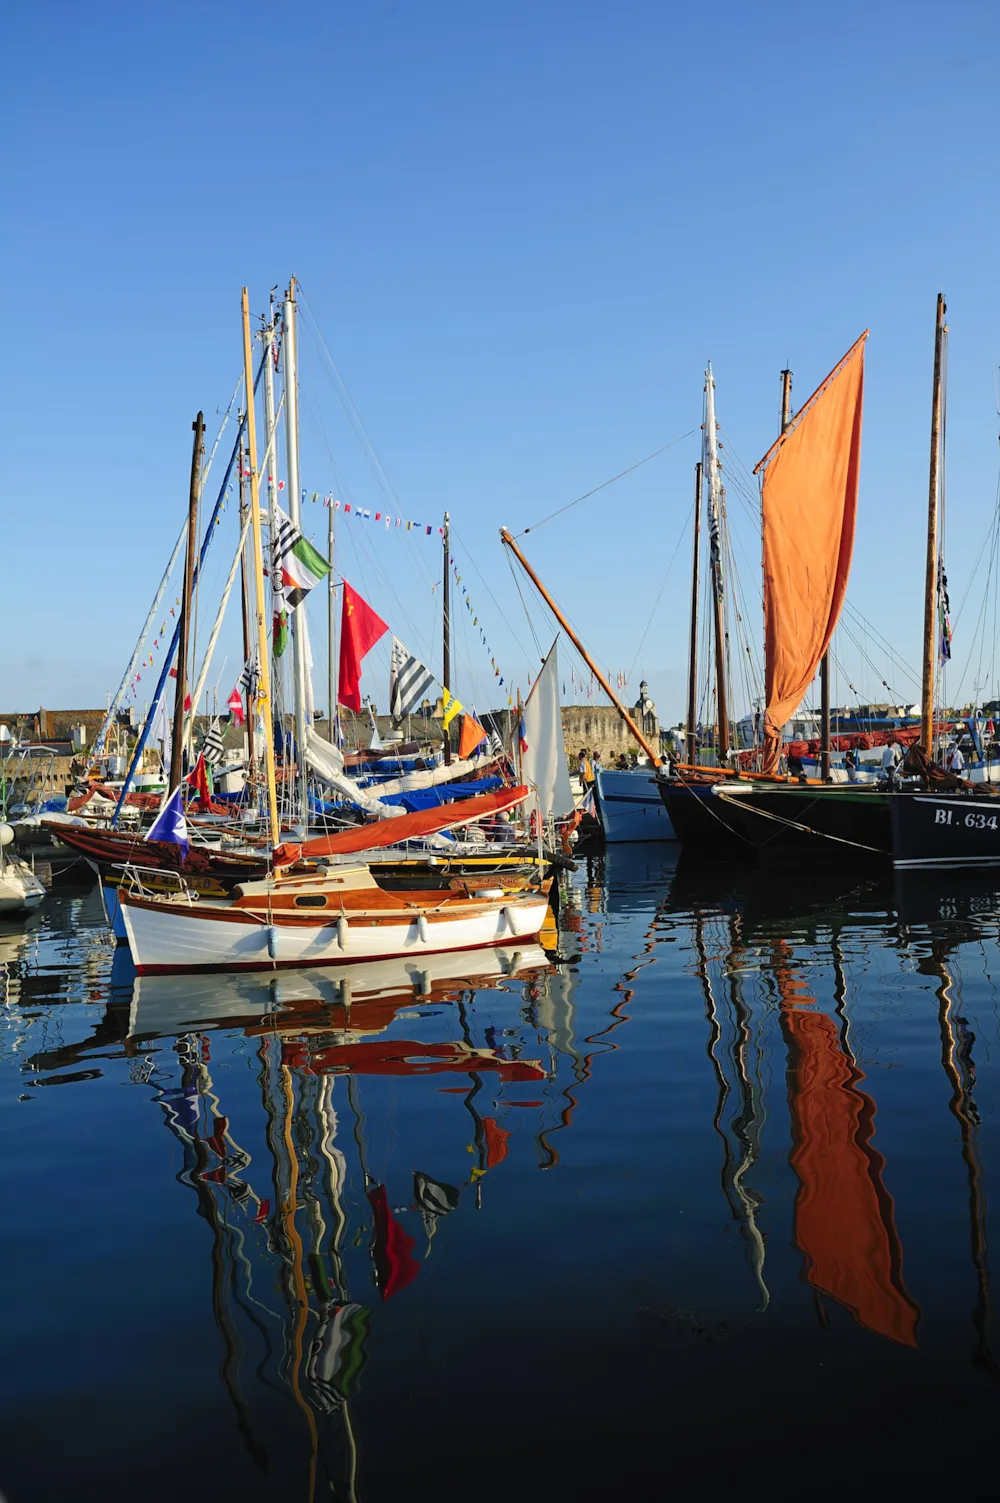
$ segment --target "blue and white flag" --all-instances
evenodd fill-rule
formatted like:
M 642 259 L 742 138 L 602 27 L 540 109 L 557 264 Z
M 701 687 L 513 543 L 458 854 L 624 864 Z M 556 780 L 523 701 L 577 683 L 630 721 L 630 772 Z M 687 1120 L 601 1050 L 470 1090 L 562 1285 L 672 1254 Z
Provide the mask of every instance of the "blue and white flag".
M 146 841 L 157 841 L 175 844 L 181 847 L 183 856 L 187 855 L 189 845 L 187 824 L 182 801 L 182 789 L 179 785 L 162 806 L 155 820 L 145 837 Z

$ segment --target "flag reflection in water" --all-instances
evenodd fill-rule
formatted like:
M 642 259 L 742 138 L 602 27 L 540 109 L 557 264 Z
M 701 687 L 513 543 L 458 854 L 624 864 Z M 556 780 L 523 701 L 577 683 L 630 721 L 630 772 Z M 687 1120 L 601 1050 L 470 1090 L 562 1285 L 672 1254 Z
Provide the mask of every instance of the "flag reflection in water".
M 479 992 L 508 991 L 511 999 L 496 998 L 511 1018 L 552 969 L 543 950 L 533 947 L 427 958 L 419 967 L 403 961 L 285 973 L 273 978 L 249 975 L 138 978 L 131 993 L 129 1034 L 132 1047 L 156 1062 L 148 1080 L 184 1159 L 181 1173 L 212 1233 L 212 1303 L 225 1354 L 220 1368 L 247 1450 L 264 1471 L 271 1468 L 264 1428 L 244 1392 L 243 1371 L 269 1372 L 300 1410 L 308 1441 L 310 1492 L 326 1487 L 353 1499 L 359 1466 L 351 1405 L 371 1355 L 372 1295 L 378 1304 L 406 1298 L 445 1219 L 459 1211 L 464 1197 L 481 1207 L 483 1180 L 509 1158 L 511 1129 L 502 1125 L 506 1090 L 531 1083 L 533 1095 L 546 1087 L 551 1070 L 522 1054 L 519 1031 L 490 1024 L 477 1041 L 472 1001 Z M 456 1151 L 473 1155 L 460 1184 L 411 1162 L 404 1191 L 379 1141 L 386 1123 L 365 1117 L 366 1078 L 373 1092 L 413 1081 L 437 1153 L 453 1120 Z M 241 1032 L 255 1050 L 261 1118 L 246 1121 L 246 1097 L 225 1106 L 219 1095 L 226 1073 L 212 1074 L 213 1029 Z M 263 1122 L 267 1153 L 263 1160 L 244 1147 Z M 487 1079 L 490 1116 L 475 1105 Z M 350 1130 L 346 1150 L 337 1108 Z M 443 1029 L 460 1037 L 426 1037 Z

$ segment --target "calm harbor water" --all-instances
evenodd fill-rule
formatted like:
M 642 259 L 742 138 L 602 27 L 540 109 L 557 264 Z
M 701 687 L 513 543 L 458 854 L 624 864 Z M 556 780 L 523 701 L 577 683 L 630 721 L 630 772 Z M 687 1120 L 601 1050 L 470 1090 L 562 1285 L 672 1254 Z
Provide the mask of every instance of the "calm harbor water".
M 583 864 L 563 896 L 557 965 L 539 951 L 445 958 L 422 971 L 402 966 L 247 977 L 134 978 L 126 952 L 110 947 L 95 892 L 57 891 L 28 929 L 0 929 L 3 1240 L 0 1489 L 7 1500 L 341 1499 L 654 1497 L 675 1486 L 709 1492 L 755 1479 L 774 1496 L 875 1483 L 976 1482 L 992 1474 L 989 1441 L 1000 1395 L 991 1271 L 993 1204 L 1000 1175 L 1000 884 L 919 879 L 904 888 L 856 873 L 688 872 L 667 848 L 632 848 Z

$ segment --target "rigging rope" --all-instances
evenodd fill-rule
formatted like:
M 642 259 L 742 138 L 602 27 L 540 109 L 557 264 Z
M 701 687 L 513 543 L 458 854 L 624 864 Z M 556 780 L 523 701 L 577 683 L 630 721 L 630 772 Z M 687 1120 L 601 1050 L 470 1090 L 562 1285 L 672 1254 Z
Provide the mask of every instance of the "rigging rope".
M 693 427 L 684 434 L 618 473 L 587 492 L 562 506 L 546 516 L 515 534 L 515 540 L 538 528 L 631 473 L 650 462 L 700 430 Z

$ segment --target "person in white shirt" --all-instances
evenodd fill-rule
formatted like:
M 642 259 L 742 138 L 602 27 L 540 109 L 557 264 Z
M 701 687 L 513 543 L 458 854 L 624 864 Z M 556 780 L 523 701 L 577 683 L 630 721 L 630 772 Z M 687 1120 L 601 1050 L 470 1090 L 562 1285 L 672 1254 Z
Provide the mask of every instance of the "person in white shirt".
M 963 776 L 965 769 L 965 760 L 960 745 L 956 743 L 948 748 L 945 758 L 945 767 L 947 771 L 957 776 Z
M 902 747 L 893 739 L 884 749 L 881 760 L 881 766 L 883 774 L 892 783 L 903 759 Z

